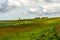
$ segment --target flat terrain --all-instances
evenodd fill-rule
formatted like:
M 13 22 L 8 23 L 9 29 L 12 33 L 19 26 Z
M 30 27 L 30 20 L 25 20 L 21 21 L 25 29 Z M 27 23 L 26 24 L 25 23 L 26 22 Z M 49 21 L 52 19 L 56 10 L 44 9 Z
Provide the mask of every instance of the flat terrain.
M 19 27 L 15 28 L 17 27 L 13 28 L 9 27 L 11 28 L 0 28 L 0 34 L 5 35 L 3 34 L 9 33 L 10 34 L 18 32 L 24 32 L 32 30 L 34 27 L 30 26 L 32 27 L 28 27 L 20 26 Z
M 10 20 L 0 21 L 0 40 L 60 40 L 60 18 L 40 18 L 36 19 L 32 19 L 18 20 Z

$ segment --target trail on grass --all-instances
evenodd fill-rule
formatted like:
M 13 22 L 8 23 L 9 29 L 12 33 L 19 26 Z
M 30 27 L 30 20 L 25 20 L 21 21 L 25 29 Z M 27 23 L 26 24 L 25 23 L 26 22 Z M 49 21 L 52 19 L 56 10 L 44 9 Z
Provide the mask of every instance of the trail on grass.
M 57 25 L 55 29 L 55 30 L 60 37 L 60 25 Z
M 27 32 L 32 30 L 36 27 L 32 26 L 26 26 L 28 27 L 24 26 L 18 26 L 20 27 L 16 26 L 18 27 L 11 27 L 13 26 L 6 28 L 0 28 L 0 35 L 9 34 L 15 33 L 18 32 Z

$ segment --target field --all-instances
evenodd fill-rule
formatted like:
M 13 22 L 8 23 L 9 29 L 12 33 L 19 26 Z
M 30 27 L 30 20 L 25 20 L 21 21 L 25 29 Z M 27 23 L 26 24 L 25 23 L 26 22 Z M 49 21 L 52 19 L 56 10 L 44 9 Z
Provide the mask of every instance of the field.
M 34 19 L 30 19 L 18 20 L 4 20 L 0 21 L 0 40 L 60 40 L 60 18 L 38 18 Z

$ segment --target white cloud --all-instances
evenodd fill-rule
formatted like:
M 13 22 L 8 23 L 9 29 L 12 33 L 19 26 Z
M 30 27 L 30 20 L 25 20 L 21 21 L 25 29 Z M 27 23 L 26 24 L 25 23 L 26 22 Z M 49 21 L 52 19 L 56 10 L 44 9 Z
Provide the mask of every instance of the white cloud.
M 31 13 L 32 12 L 36 12 L 38 10 L 34 8 L 30 8 Z
M 20 4 L 17 0 L 8 0 L 8 6 L 21 6 L 21 2 Z
M 0 0 L 0 12 L 1 14 L 4 13 L 8 15 L 10 14 L 15 15 L 13 14 L 17 15 L 18 13 L 18 16 L 22 14 L 22 15 L 26 15 L 29 16 L 26 14 L 30 14 L 29 11 L 36 13 L 33 15 L 37 14 L 36 15 L 40 14 L 41 15 L 46 14 L 44 13 L 48 14 L 48 13 L 52 15 L 53 13 L 57 13 L 57 15 L 60 11 L 59 7 L 60 9 L 60 0 Z M 33 16 L 32 14 L 30 17 Z M 16 12 L 17 13 L 14 12 L 15 10 Z M 3 15 L 2 14 L 2 16 L 3 16 Z M 12 17 L 11 16 L 11 18 L 12 18 Z

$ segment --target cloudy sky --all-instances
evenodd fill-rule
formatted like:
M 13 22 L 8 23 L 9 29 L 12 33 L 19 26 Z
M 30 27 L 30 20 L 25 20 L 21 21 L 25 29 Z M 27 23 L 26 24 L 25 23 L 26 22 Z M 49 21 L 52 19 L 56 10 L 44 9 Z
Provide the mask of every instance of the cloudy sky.
M 42 16 L 46 17 L 44 16 L 53 17 L 59 17 L 60 15 L 60 0 L 0 0 L 0 20 L 13 19 L 15 19 L 19 17 L 22 19 L 31 18 L 40 17 L 44 17 Z

